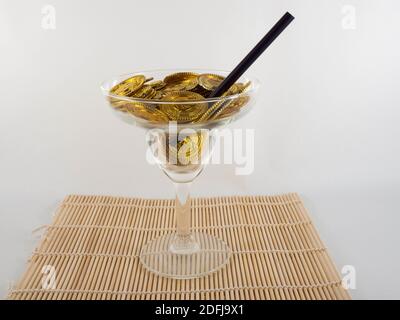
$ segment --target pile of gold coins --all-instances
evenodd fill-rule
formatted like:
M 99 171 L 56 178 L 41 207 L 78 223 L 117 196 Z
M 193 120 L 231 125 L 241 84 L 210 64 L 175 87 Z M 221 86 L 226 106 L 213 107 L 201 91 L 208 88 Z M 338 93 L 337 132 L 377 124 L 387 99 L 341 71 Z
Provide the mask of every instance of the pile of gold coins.
M 196 130 L 193 132 L 188 132 L 185 136 L 181 133 L 178 135 L 154 131 L 155 138 L 154 136 L 151 143 L 151 149 L 158 162 L 163 165 L 176 165 L 180 166 L 195 165 L 201 164 L 211 151 L 209 138 L 210 138 L 208 130 Z
M 229 88 L 223 95 L 227 99 L 222 99 L 216 102 L 207 101 L 206 99 L 214 89 L 218 87 L 225 78 L 216 74 L 199 74 L 191 72 L 179 72 L 167 76 L 162 80 L 156 80 L 152 78 L 147 78 L 143 75 L 136 75 L 125 80 L 112 87 L 111 92 L 110 102 L 113 107 L 121 111 L 129 113 L 136 117 L 155 123 L 166 123 L 170 121 L 175 121 L 179 123 L 199 123 L 229 117 L 236 113 L 249 102 L 250 97 L 245 93 L 251 83 L 236 83 Z M 115 96 L 127 97 L 128 99 L 119 98 Z M 230 98 L 227 96 L 235 96 Z

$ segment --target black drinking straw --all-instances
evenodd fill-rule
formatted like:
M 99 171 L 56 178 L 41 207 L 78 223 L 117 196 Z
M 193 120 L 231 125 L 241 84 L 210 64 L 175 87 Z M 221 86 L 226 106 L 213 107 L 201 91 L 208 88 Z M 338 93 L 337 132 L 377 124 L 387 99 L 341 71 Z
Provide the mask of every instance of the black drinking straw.
M 219 97 L 233 85 L 242 75 L 255 61 L 269 46 L 280 34 L 291 22 L 295 18 L 287 11 L 276 24 L 272 28 L 260 41 L 247 55 L 237 66 L 224 80 L 208 97 L 209 98 Z

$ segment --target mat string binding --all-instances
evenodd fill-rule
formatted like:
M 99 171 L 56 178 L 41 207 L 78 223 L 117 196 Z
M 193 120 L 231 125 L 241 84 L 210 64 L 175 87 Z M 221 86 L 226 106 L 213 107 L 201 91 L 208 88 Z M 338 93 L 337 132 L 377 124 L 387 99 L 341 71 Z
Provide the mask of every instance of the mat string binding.
M 103 290 L 105 291 L 97 290 L 69 289 L 17 289 L 12 291 L 12 293 L 36 293 L 40 292 L 71 293 L 80 293 L 103 294 L 123 294 L 127 295 L 158 294 L 168 294 L 173 293 L 177 294 L 196 293 L 208 293 L 220 291 L 245 290 L 270 289 L 311 289 L 327 287 L 333 287 L 342 285 L 342 281 L 330 281 L 332 282 L 321 283 L 310 285 L 282 285 L 264 286 L 266 285 L 258 286 L 243 286 L 231 287 L 217 288 L 203 289 L 187 290 L 173 291 L 168 290 L 164 291 L 135 291 Z
M 120 230 L 143 231 L 173 231 L 176 229 L 173 227 L 151 228 L 135 227 L 116 226 L 98 225 L 74 225 L 44 225 L 39 228 L 35 229 L 33 232 L 44 229 L 62 229 L 66 228 L 83 229 L 103 229 Z M 250 227 L 252 228 L 257 227 L 261 228 L 266 227 L 288 227 L 302 225 L 307 225 L 313 223 L 310 221 L 300 221 L 298 222 L 287 223 L 265 224 L 241 224 L 223 225 L 199 226 L 194 226 L 190 229 L 197 230 L 212 229 L 235 228 Z
M 33 256 L 56 256 L 61 255 L 82 257 L 87 256 L 97 257 L 122 258 L 137 258 L 140 256 L 136 254 L 129 255 L 125 254 L 116 254 L 100 253 L 78 252 L 46 252 L 34 251 Z M 283 250 L 279 249 L 263 250 L 238 250 L 230 252 L 233 254 L 245 254 L 274 253 L 293 254 L 297 254 L 318 252 L 322 252 L 328 250 L 324 247 L 319 248 L 315 248 L 294 250 Z M 156 252 L 159 254 L 168 254 L 168 252 Z M 157 253 L 148 253 L 145 255 L 151 255 Z M 218 253 L 219 251 L 216 250 L 212 252 Z M 211 252 L 210 250 L 206 252 Z

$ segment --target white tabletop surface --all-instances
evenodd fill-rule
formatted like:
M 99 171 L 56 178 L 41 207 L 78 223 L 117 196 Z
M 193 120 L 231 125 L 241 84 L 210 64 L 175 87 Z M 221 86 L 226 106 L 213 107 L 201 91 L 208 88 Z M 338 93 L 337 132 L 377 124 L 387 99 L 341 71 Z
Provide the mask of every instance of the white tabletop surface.
M 339 270 L 348 264 L 356 270 L 356 288 L 350 292 L 354 298 L 367 299 L 400 298 L 399 254 L 400 194 L 399 94 L 400 73 L 398 32 L 400 27 L 398 1 L 356 0 L 351 2 L 338 0 L 262 1 L 209 0 L 197 1 L 76 1 L 52 0 L 50 10 L 46 6 L 50 1 L 5 1 L 0 3 L 0 84 L 0 296 L 5 297 L 9 285 L 17 281 L 38 239 L 31 231 L 51 221 L 52 213 L 67 194 L 97 194 L 155 198 L 173 196 L 171 184 L 158 168 L 147 163 L 145 156 L 146 147 L 143 130 L 124 124 L 113 117 L 99 90 L 99 83 L 113 75 L 151 69 L 184 68 L 232 69 L 235 65 L 285 11 L 290 11 L 297 19 L 248 72 L 262 81 L 258 102 L 250 114 L 231 127 L 255 130 L 254 173 L 244 176 L 235 175 L 235 165 L 210 165 L 193 185 L 193 196 L 273 194 L 297 192 L 302 196 L 319 232 Z M 55 29 L 47 29 L 53 20 L 45 20 L 55 9 Z

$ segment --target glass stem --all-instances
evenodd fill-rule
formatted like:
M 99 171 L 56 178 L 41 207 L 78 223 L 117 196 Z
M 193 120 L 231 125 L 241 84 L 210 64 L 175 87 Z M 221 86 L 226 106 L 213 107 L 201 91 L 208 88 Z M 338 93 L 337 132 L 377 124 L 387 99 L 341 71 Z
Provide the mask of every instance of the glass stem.
M 171 244 L 170 249 L 173 252 L 179 254 L 190 254 L 195 252 L 199 249 L 199 245 L 195 240 L 191 232 L 191 207 L 190 190 L 191 182 L 175 182 L 174 185 L 175 186 L 176 198 L 175 220 L 176 226 L 176 234 Z
M 189 237 L 191 232 L 190 233 L 191 219 L 191 205 L 190 190 L 191 182 L 187 183 L 174 183 L 175 187 L 176 197 L 176 210 L 175 214 L 176 226 L 176 230 L 177 236 L 182 237 Z

